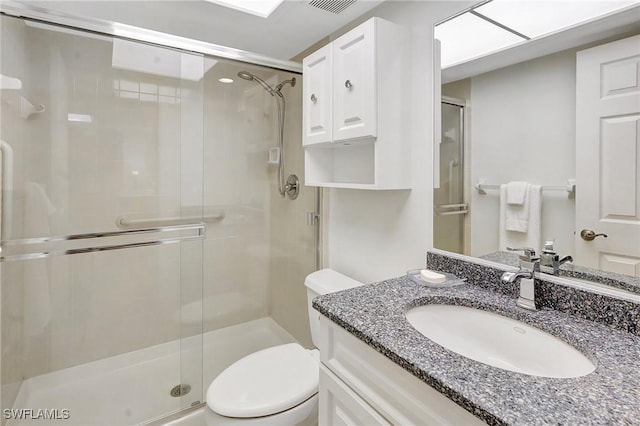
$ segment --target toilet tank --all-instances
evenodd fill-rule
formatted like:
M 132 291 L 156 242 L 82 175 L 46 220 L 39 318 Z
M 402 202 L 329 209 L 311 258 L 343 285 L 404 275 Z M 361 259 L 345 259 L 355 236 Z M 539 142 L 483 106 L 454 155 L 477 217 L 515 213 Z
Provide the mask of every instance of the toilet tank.
M 309 274 L 305 280 L 305 285 L 307 289 L 308 311 L 312 341 L 316 347 L 318 346 L 319 332 L 319 322 L 320 314 L 312 306 L 312 300 L 317 296 L 335 292 L 363 285 L 362 283 L 331 269 L 323 269 Z

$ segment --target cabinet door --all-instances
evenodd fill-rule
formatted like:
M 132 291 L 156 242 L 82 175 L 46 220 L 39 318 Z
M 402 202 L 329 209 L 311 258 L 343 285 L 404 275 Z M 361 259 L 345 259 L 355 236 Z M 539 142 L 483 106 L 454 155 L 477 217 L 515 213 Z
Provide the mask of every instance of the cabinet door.
M 390 425 L 381 415 L 363 400 L 336 376 L 329 371 L 325 366 L 321 364 L 320 369 L 319 398 L 319 412 L 318 425 L 340 425 L 349 426 L 368 425 L 372 426 L 377 425 Z
M 334 99 L 333 134 L 334 141 L 359 138 L 376 137 L 376 62 L 375 19 L 371 19 L 334 41 L 333 46 L 334 69 L 333 94 Z
M 331 45 L 327 45 L 303 59 L 303 145 L 327 142 L 331 142 L 332 136 L 332 96 L 331 85 L 333 69 Z

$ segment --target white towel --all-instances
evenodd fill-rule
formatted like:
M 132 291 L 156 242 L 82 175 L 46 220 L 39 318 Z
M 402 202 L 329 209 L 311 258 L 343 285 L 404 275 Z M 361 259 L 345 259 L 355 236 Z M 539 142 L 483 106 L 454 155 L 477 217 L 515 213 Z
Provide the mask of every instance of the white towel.
M 523 232 L 524 233 L 528 232 L 529 226 L 529 220 L 530 208 L 529 204 L 531 184 L 525 182 L 511 182 L 506 185 L 506 194 L 502 195 L 502 188 L 504 185 L 501 186 L 501 201 L 506 197 L 505 223 L 505 227 L 507 231 Z
M 519 182 L 509 182 L 507 185 L 507 204 L 512 205 L 518 205 L 522 206 L 525 202 L 526 196 L 529 190 L 530 184 L 527 182 Z
M 537 252 L 540 248 L 541 238 L 542 189 L 541 185 L 529 185 L 529 189 L 525 195 L 525 199 L 523 205 L 518 208 L 507 204 L 507 185 L 501 185 L 500 190 L 499 249 L 503 251 L 508 247 L 529 247 L 534 248 Z M 507 225 L 509 218 L 510 227 L 518 229 L 516 230 L 510 230 Z

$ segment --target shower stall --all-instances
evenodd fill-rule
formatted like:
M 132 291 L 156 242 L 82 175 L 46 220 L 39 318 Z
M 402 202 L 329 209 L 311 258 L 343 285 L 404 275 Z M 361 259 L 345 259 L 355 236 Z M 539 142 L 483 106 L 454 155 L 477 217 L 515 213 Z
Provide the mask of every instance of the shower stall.
M 17 12 L 3 4 L 0 25 L 0 151 L 2 171 L 0 293 L 0 385 L 1 424 L 127 425 L 148 423 L 202 404 L 208 383 L 227 366 L 249 353 L 273 345 L 295 341 L 310 346 L 303 278 L 317 267 L 317 230 L 307 224 L 307 212 L 316 214 L 320 199 L 315 189 L 300 185 L 296 200 L 281 196 L 279 162 L 286 156 L 286 173 L 304 176 L 301 138 L 301 84 L 277 85 L 300 77 L 298 65 L 126 26 L 73 18 L 25 6 Z M 237 76 L 244 71 L 277 90 L 287 101 L 280 113 L 278 100 L 258 84 Z M 281 128 L 278 117 L 287 113 Z

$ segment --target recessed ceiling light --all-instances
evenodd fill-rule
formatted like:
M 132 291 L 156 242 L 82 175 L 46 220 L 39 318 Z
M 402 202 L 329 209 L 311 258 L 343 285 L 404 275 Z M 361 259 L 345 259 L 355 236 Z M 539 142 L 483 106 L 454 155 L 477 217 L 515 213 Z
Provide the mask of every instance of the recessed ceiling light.
M 214 3 L 243 12 L 255 15 L 266 19 L 284 0 L 204 0 L 209 2 Z
M 219 78 L 218 81 L 222 83 L 227 83 L 225 84 L 233 83 L 234 81 L 234 80 L 230 78 L 226 78 L 222 77 L 224 78 Z

